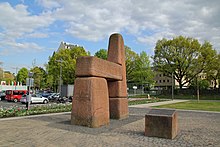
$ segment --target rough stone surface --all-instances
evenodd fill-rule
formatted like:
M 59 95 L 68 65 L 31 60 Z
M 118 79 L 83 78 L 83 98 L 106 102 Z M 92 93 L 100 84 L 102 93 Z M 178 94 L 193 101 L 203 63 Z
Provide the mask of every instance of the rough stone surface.
M 108 105 L 109 114 L 111 115 L 111 118 L 118 119 L 123 119 L 128 117 L 128 108 L 127 89 L 126 76 L 125 55 L 124 42 L 122 36 L 119 34 L 111 34 L 109 41 L 108 56 L 107 61 L 94 57 L 81 57 L 77 59 L 76 70 L 76 74 L 78 78 L 75 82 L 74 95 L 73 99 L 72 116 L 71 120 L 72 124 L 84 125 L 91 127 L 98 127 L 105 124 L 109 123 L 105 107 Z M 108 80 L 107 88 L 105 87 L 106 82 L 102 82 L 101 80 Z M 106 96 L 110 98 L 106 104 Z M 90 77 L 101 77 L 96 79 Z M 98 103 L 94 103 L 95 99 Z M 94 113 L 97 111 L 96 116 Z M 97 107 L 100 106 L 101 108 Z
M 129 114 L 128 109 L 128 99 L 126 98 L 110 98 L 110 102 L 109 100 L 110 106 L 110 118 L 113 119 L 122 119 L 127 118 Z
M 123 40 L 122 36 L 119 34 L 113 34 L 110 36 L 109 43 L 108 52 L 108 56 L 107 60 L 118 64 L 122 65 L 122 81 L 108 82 L 109 92 L 109 96 L 112 97 L 127 97 L 127 91 L 126 74 L 125 57 L 124 41 Z
M 80 57 L 77 59 L 76 66 L 76 76 L 79 77 L 100 77 L 105 78 L 111 80 L 122 80 L 122 66 L 112 62 L 110 62 L 106 60 L 100 59 L 96 57 L 88 56 L 84 56 L 86 57 Z
M 128 117 L 128 110 L 127 103 L 125 99 L 121 100 L 117 100 L 117 103 L 115 99 L 116 98 L 126 98 L 127 96 L 127 90 L 126 75 L 125 56 L 124 42 L 122 36 L 119 34 L 113 34 L 110 36 L 108 50 L 108 55 L 107 60 L 118 64 L 121 65 L 122 65 L 122 81 L 120 81 L 108 82 L 108 86 L 110 101 L 110 112 L 111 118 L 115 118 L 119 119 L 126 118 L 127 115 Z M 115 110 L 113 109 L 114 107 L 118 109 Z M 111 98 L 114 98 L 114 100 L 111 100 Z M 123 103 L 121 102 L 118 101 L 123 101 Z M 122 112 L 118 112 L 121 111 L 122 109 Z M 115 105 L 117 106 L 112 106 Z
M 145 120 L 144 118 L 146 114 L 151 109 L 143 108 L 129 108 L 129 118 L 121 120 L 110 119 L 111 123 L 109 125 L 98 128 L 91 128 L 75 125 L 71 125 L 70 121 L 71 113 L 46 116 L 45 115 L 37 116 L 31 118 L 12 120 L 4 120 L 0 119 L 0 147 L 28 147 L 32 146 L 48 147 L 80 147 L 84 146 L 95 147 L 99 146 L 116 147 L 191 147 L 220 147 L 220 138 L 219 140 L 220 132 L 220 113 L 211 113 L 178 111 L 179 128 L 180 130 L 179 134 L 173 140 L 155 137 L 150 137 L 144 136 L 144 126 Z
M 89 78 L 78 78 L 75 80 L 74 93 L 72 104 L 72 114 L 71 123 L 73 124 L 86 126 L 91 127 L 100 127 L 100 126 L 109 124 L 109 118 L 110 120 L 109 113 L 109 100 L 107 83 L 106 79 L 102 78 L 91 77 Z
M 124 98 L 127 97 L 127 88 L 123 88 L 127 86 L 127 84 L 123 81 L 115 81 L 113 82 L 108 82 L 109 97 L 112 98 L 116 98 L 116 97 L 120 98 L 120 97 Z
M 107 60 L 121 65 L 124 64 L 126 63 L 124 63 L 125 59 L 125 56 L 124 43 L 123 39 L 121 35 L 116 33 L 117 34 L 112 34 L 110 37 L 109 41 L 108 52 Z
M 145 136 L 162 137 L 162 138 L 173 139 L 177 136 L 178 130 L 177 112 L 174 110 L 167 110 L 163 109 L 163 110 L 156 109 L 152 109 L 150 112 L 145 115 Z

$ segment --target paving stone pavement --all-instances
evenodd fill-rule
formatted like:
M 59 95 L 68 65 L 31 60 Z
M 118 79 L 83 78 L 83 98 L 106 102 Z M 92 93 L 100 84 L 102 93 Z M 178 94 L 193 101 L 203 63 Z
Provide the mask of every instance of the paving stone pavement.
M 220 113 L 215 113 L 184 111 L 178 111 L 179 127 L 180 131 L 176 138 L 172 140 L 154 137 L 148 137 L 144 136 L 144 115 L 151 109 L 147 108 L 138 108 L 130 107 L 129 110 L 130 114 L 128 119 L 120 120 L 111 120 L 110 125 L 99 128 L 90 128 L 74 125 L 70 125 L 70 113 L 32 117 L 19 119 L 0 119 L 0 146 L 3 147 L 13 146 L 18 147 L 22 146 L 23 147 L 38 146 L 42 147 L 46 146 L 51 147 L 60 147 L 87 146 L 91 147 L 96 146 L 110 146 L 123 147 L 136 146 L 140 147 L 144 146 L 155 147 L 182 147 L 201 146 L 208 147 L 206 146 L 220 147 Z

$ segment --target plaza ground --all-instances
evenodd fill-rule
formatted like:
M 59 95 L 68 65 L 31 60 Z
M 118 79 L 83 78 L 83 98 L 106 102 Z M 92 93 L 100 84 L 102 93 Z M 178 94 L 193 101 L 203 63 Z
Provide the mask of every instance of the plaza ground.
M 178 110 L 179 132 L 176 138 L 172 140 L 154 137 L 148 137 L 144 136 L 144 117 L 146 113 L 150 111 L 151 107 L 149 106 L 154 104 L 148 104 L 150 105 L 134 106 L 129 106 L 129 118 L 122 120 L 115 120 L 111 119 L 109 126 L 104 126 L 100 128 L 89 128 L 70 124 L 70 112 L 64 113 L 33 116 L 18 118 L 12 118 L 0 119 L 0 146 L 23 146 L 21 147 L 30 146 L 68 146 L 127 146 L 150 146 L 148 147 L 157 146 L 178 146 L 176 147 L 183 146 L 220 146 L 220 142 L 219 138 L 220 134 L 220 113 L 216 112 L 185 111 Z

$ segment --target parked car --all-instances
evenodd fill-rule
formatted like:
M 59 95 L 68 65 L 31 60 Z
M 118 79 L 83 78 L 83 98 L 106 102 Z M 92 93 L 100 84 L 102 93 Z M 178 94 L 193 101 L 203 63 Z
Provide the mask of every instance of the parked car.
M 52 102 L 56 102 L 60 96 L 60 94 L 58 93 L 53 93 L 49 96 L 48 97 L 49 101 Z
M 1 91 L 0 94 L 0 101 L 5 99 L 6 96 L 5 91 Z
M 23 95 L 28 93 L 28 91 L 26 90 L 6 90 L 5 94 L 6 93 L 5 99 L 8 101 L 10 101 L 19 102 L 22 96 Z
M 37 94 L 32 94 L 30 95 L 31 97 L 31 101 L 29 102 L 34 103 L 44 103 L 45 104 L 49 102 L 49 99 L 45 97 L 41 96 L 43 95 Z M 24 104 L 25 103 L 27 102 L 27 96 L 29 96 L 25 94 L 25 96 L 24 94 L 20 100 L 20 102 Z
M 48 97 L 48 99 L 50 99 L 56 95 L 56 93 L 51 93 Z
M 47 98 L 53 93 L 43 93 L 42 96 Z

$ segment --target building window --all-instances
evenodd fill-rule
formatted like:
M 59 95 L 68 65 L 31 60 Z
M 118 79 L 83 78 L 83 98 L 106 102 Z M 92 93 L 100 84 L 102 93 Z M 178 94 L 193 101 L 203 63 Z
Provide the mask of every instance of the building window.
M 165 83 L 165 80 L 162 81 Z
M 161 80 L 158 81 L 161 83 Z
M 166 81 L 169 83 L 169 80 Z

